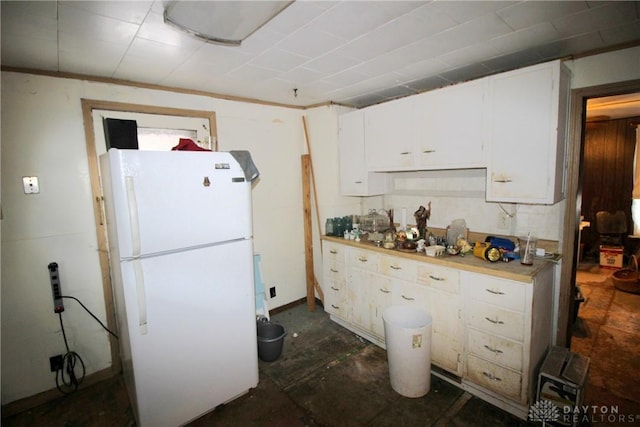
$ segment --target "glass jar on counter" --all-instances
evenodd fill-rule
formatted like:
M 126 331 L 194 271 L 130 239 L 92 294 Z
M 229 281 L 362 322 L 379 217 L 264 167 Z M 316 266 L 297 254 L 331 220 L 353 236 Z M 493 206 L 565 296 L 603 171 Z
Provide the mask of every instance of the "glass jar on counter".
M 333 236 L 334 234 L 334 222 L 333 218 L 328 218 L 326 219 L 325 228 L 325 235 L 329 236 Z

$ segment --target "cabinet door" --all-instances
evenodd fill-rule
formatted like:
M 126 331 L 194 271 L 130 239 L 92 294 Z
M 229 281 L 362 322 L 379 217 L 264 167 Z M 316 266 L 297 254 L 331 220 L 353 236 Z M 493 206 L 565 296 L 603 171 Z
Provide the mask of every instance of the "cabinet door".
M 370 171 L 387 171 L 410 170 L 415 167 L 414 141 L 415 137 L 415 113 L 413 97 L 408 97 L 370 107 L 365 110 L 365 131 L 367 166 Z
M 354 324 L 368 331 L 372 329 L 374 314 L 371 305 L 372 294 L 371 285 L 374 275 L 371 271 L 353 267 L 349 269 L 348 290 L 348 303 L 350 311 L 350 316 L 349 321 Z
M 481 79 L 424 93 L 416 96 L 416 113 L 418 117 L 416 123 L 416 152 L 419 169 L 471 168 L 487 166 L 483 156 L 487 137 L 484 102 L 486 87 L 488 83 L 488 79 Z
M 558 130 L 559 114 L 566 115 L 566 79 L 561 80 L 561 64 L 557 61 L 493 76 L 490 80 L 490 127 L 491 147 L 487 173 L 487 200 L 519 203 L 554 203 L 563 197 L 564 128 Z
M 440 367 L 458 375 L 461 374 L 461 369 L 460 356 L 462 352 L 462 331 L 463 325 L 461 317 L 461 312 L 459 295 L 427 288 L 426 306 L 433 319 L 432 328 L 432 347 L 431 354 L 433 363 Z
M 358 110 L 339 116 L 339 160 L 340 182 L 340 191 L 342 195 L 359 196 L 366 196 L 384 194 L 386 190 L 386 176 L 382 174 L 368 172 L 366 167 L 364 121 L 364 110 Z
M 392 282 L 390 278 L 382 276 L 377 276 L 371 284 L 370 294 L 372 298 L 371 302 L 372 306 L 373 315 L 371 328 L 373 333 L 383 340 L 384 340 L 385 336 L 383 314 L 385 309 L 391 306 L 394 303 L 392 297 L 393 293 Z

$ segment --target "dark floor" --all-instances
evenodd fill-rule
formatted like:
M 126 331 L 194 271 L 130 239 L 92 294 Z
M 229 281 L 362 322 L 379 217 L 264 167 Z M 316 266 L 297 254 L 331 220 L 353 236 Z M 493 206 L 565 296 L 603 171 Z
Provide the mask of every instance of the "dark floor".
M 572 351 L 591 358 L 587 384 L 586 401 L 587 405 L 609 408 L 617 408 L 620 414 L 634 417 L 634 423 L 617 416 L 609 425 L 640 425 L 640 295 L 620 291 L 616 289 L 611 278 L 613 270 L 603 269 L 595 262 L 580 263 L 577 273 L 576 280 L 585 300 L 580 306 L 578 319 L 574 326 L 571 348 Z
M 272 320 L 283 325 L 287 332 L 281 357 L 272 363 L 260 362 L 260 382 L 257 388 L 193 422 L 188 426 L 327 426 L 540 426 L 540 422 L 528 424 L 432 375 L 430 392 L 426 396 L 416 399 L 405 398 L 394 392 L 390 385 L 385 351 L 332 322 L 320 307 L 310 313 L 304 303 L 274 315 Z M 619 413 L 627 417 L 623 422 L 591 418 L 591 425 L 632 425 L 640 423 L 640 323 L 640 295 L 622 294 L 605 283 L 608 279 L 592 268 L 584 268 L 578 279 L 586 299 L 581 308 L 572 350 L 589 356 L 591 360 L 586 402 L 592 406 L 617 405 Z M 135 422 L 122 380 L 118 377 L 87 388 L 20 414 L 2 419 L 2 426 L 134 426 Z M 638 421 L 629 422 L 631 415 Z

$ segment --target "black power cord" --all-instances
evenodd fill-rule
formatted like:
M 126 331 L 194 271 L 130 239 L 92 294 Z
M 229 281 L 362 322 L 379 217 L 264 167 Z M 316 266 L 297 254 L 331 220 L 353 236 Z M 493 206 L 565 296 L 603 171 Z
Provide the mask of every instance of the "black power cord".
M 62 296 L 61 298 L 73 299 L 79 303 L 81 307 L 85 309 L 106 331 L 117 339 L 118 339 L 118 337 L 115 333 L 110 330 L 92 313 L 78 298 L 71 296 Z
M 70 351 L 62 318 L 62 312 L 58 312 L 59 316 L 60 324 L 66 349 L 66 353 L 63 357 L 61 365 L 56 370 L 56 386 L 59 391 L 66 395 L 70 394 L 76 391 L 84 379 L 86 371 L 84 363 L 81 357 L 74 351 Z M 75 300 L 111 335 L 118 339 L 118 336 L 106 327 L 80 300 L 75 297 L 69 296 L 61 296 L 61 298 L 66 298 Z M 81 368 L 81 376 L 76 375 L 76 366 L 79 364 Z
M 85 366 L 80 356 L 75 352 L 69 350 L 69 348 L 62 319 L 62 314 L 60 311 L 59 318 L 62 332 L 67 353 L 63 357 L 62 365 L 56 370 L 56 386 L 59 391 L 64 394 L 70 394 L 77 390 L 84 378 L 85 374 Z M 78 378 L 75 371 L 77 362 L 79 362 L 82 368 L 81 376 Z

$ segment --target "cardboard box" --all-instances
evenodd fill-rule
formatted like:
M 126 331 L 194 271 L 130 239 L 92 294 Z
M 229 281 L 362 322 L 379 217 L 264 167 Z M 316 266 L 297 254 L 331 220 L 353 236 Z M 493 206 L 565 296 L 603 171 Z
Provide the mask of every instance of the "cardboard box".
M 622 268 L 623 262 L 623 247 L 617 246 L 610 246 L 600 245 L 600 268 L 611 269 L 618 269 Z
M 549 352 L 540 370 L 538 381 L 537 396 L 538 403 L 543 400 L 551 402 L 557 407 L 559 416 L 557 420 L 548 419 L 552 424 L 562 426 L 574 426 L 578 425 L 581 417 L 576 412 L 583 404 L 590 359 L 570 351 L 563 347 L 552 347 Z

